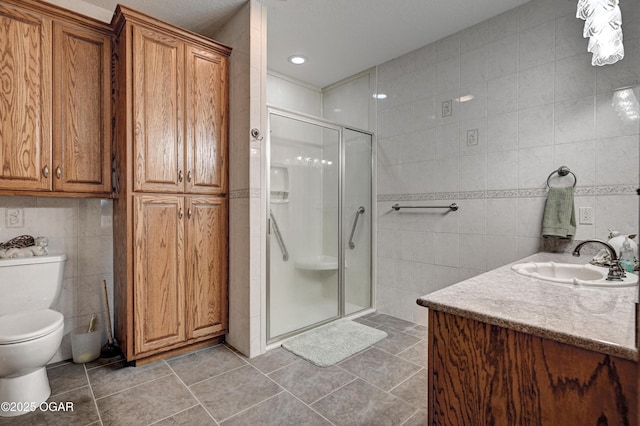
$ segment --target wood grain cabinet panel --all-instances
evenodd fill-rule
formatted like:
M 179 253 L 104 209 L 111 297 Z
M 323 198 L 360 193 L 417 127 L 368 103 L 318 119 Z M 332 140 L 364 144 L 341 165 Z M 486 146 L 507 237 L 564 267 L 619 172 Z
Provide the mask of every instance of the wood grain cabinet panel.
M 187 273 L 187 329 L 188 338 L 196 338 L 223 332 L 227 327 L 227 250 L 227 223 L 228 211 L 226 199 L 211 197 L 194 197 L 187 197 L 187 219 L 186 223 L 187 247 L 186 257 Z
M 111 77 L 110 72 L 111 50 L 111 36 L 79 29 L 59 24 L 54 24 L 54 108 L 56 112 L 54 116 L 53 161 L 53 186 L 55 190 L 74 192 L 88 192 L 109 193 L 111 189 Z
M 184 263 L 184 201 L 182 197 L 169 195 L 135 195 L 134 200 L 134 269 L 135 353 L 142 353 L 185 341 L 184 307 L 185 303 Z
M 48 18 L 0 3 L 0 190 L 48 190 L 51 185 L 50 144 L 51 122 L 51 35 L 52 21 Z
M 228 104 L 227 96 L 227 57 L 214 52 L 208 51 L 191 46 L 187 46 L 186 53 L 186 127 L 187 141 L 186 192 L 191 193 L 214 194 L 220 195 L 227 192 L 226 154 L 227 127 L 227 114 L 224 106 Z
M 182 191 L 184 178 L 183 159 L 183 125 L 182 90 L 184 43 L 164 34 L 144 28 L 133 26 L 133 77 L 134 97 L 133 102 L 135 126 L 134 139 L 135 191 L 174 192 Z
M 637 363 L 531 335 L 429 309 L 429 387 L 428 391 L 429 425 L 638 425 Z

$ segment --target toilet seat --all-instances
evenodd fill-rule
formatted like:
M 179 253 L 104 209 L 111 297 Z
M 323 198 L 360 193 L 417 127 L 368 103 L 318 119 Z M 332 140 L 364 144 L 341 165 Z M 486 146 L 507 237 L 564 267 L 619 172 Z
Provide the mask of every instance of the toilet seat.
M 13 344 L 33 340 L 51 333 L 64 325 L 64 316 L 59 312 L 49 309 L 35 311 L 28 311 L 4 315 L 0 316 L 0 345 Z

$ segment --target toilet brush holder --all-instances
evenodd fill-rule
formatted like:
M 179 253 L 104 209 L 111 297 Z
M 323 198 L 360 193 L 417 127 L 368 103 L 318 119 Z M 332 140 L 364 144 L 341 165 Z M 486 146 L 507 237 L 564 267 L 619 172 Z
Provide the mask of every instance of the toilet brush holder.
M 102 332 L 96 330 L 88 332 L 86 327 L 78 327 L 71 332 L 71 341 L 73 360 L 74 363 L 84 363 L 92 361 L 98 358 L 100 355 L 102 343 Z

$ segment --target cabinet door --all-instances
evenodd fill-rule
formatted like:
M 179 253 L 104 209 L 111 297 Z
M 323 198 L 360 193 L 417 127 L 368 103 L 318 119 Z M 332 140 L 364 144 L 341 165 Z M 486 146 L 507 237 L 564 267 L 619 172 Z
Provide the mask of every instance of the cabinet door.
M 51 114 L 51 21 L 19 10 L 0 5 L 0 189 L 35 190 L 51 190 L 50 172 L 51 166 L 50 148 Z
M 228 87 L 227 77 L 228 58 L 213 52 L 186 46 L 185 82 L 186 110 L 187 164 L 186 191 L 190 193 L 215 194 L 225 194 L 227 190 L 227 123 Z
M 54 171 L 53 185 L 55 190 L 78 192 L 92 192 L 105 193 L 110 191 L 111 130 L 110 67 L 111 41 L 108 36 L 67 27 L 61 24 L 55 24 L 53 53 L 54 61 L 54 123 L 53 163 Z
M 184 44 L 172 38 L 145 28 L 133 26 L 133 71 L 134 157 L 134 187 L 136 191 L 178 192 L 183 190 L 184 171 L 183 166 L 183 107 L 182 88 Z
M 187 197 L 187 242 L 186 246 L 187 284 L 187 335 L 189 339 L 222 334 L 227 328 L 227 220 L 228 212 L 226 199 L 207 197 Z
M 135 343 L 134 352 L 137 354 L 162 348 L 185 341 L 184 307 L 185 303 L 184 262 L 184 205 L 182 197 L 169 195 L 135 195 L 134 200 L 134 283 L 133 287 L 134 309 L 134 327 Z

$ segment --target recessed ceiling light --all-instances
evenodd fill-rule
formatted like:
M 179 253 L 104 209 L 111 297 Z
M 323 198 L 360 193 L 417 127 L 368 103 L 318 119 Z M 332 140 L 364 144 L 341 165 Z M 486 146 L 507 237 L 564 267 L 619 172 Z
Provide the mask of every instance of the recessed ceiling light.
M 387 97 L 387 95 L 383 93 L 375 93 L 371 96 L 376 99 L 386 99 Z
M 306 62 L 306 58 L 304 56 L 300 55 L 293 55 L 288 58 L 289 63 L 290 62 L 296 65 L 300 65 Z

